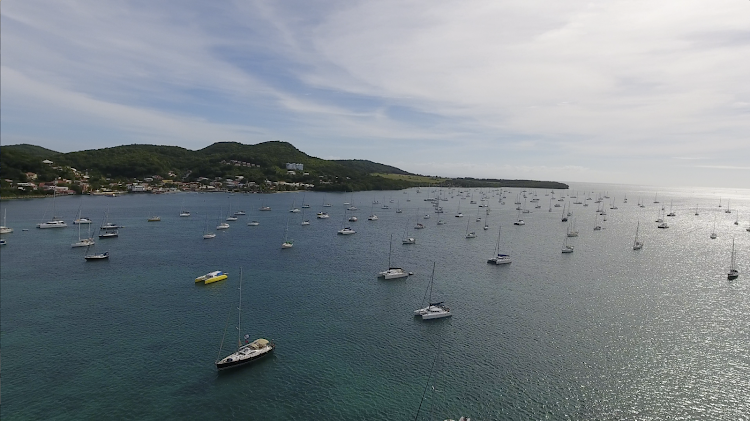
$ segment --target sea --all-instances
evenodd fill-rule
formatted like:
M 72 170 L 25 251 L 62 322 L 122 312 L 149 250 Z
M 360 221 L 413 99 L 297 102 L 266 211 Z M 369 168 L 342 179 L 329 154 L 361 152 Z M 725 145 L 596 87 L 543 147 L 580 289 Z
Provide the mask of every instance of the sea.
M 572 183 L 569 190 L 422 187 L 399 191 L 258 194 L 218 193 L 128 194 L 118 197 L 82 196 L 0 201 L 0 215 L 14 231 L 0 248 L 0 298 L 1 416 L 3 420 L 161 419 L 325 420 L 448 420 L 466 416 L 474 420 L 750 420 L 750 190 Z M 271 339 L 277 346 L 271 356 L 232 370 L 216 371 L 215 361 L 231 353 L 243 337 Z M 122 226 L 118 238 L 98 239 L 91 250 L 70 247 L 80 234 L 72 222 L 79 215 L 90 217 L 94 237 L 105 220 Z M 428 300 L 445 302 L 453 316 L 425 322 L 412 314 Z M 217 269 L 229 273 L 227 280 L 208 285 L 194 283 L 194 278 Z M 414 274 L 398 281 L 379 279 L 390 263 Z M 67 229 L 38 229 L 34 226 L 54 216 L 65 219 Z M 512 256 L 511 265 L 488 265 L 498 244 L 500 252 Z M 226 231 L 214 229 L 228 214 L 245 211 Z M 727 280 L 733 243 L 740 277 Z M 85 261 L 84 253 L 110 252 L 106 261 Z M 439 196 L 444 213 L 437 213 L 429 199 Z M 336 235 L 346 225 L 357 231 L 354 235 Z M 644 248 L 632 250 L 637 229 Z M 663 216 L 670 228 L 658 229 L 655 220 Z M 415 237 L 416 245 L 402 245 L 404 236 Z M 566 238 L 574 253 L 560 253 Z M 293 248 L 281 249 L 284 239 L 293 240 Z M 330 219 L 315 218 L 320 211 L 330 213 Z M 206 231 L 218 234 L 214 239 L 201 238 Z M 567 238 L 569 228 L 580 234 Z

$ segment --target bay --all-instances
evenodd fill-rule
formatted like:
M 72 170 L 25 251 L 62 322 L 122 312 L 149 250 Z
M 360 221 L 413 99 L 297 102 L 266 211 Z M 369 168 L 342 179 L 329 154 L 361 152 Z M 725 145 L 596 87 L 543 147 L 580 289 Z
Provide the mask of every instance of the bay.
M 541 207 L 523 216 L 526 226 L 514 226 L 517 189 L 509 189 L 503 205 L 495 189 L 466 189 L 467 198 L 459 200 L 459 189 L 442 189 L 444 214 L 438 215 L 424 199 L 438 194 L 433 187 L 403 191 L 342 193 L 126 195 L 117 198 L 86 196 L 56 198 L 56 212 L 68 222 L 69 228 L 40 230 L 34 225 L 51 216 L 51 199 L 3 201 L 0 206 L 13 230 L 0 250 L 0 343 L 2 347 L 2 419 L 286 419 L 414 419 L 421 401 L 420 420 L 470 417 L 474 420 L 521 419 L 655 419 L 666 418 L 743 419 L 750 411 L 744 392 L 750 387 L 750 302 L 748 286 L 750 246 L 750 191 L 738 189 L 674 188 L 573 183 L 569 191 L 555 191 L 555 198 L 572 194 L 589 206 L 553 201 L 550 191 L 535 190 Z M 234 371 L 217 373 L 214 365 L 224 330 L 233 339 L 240 266 L 243 271 L 243 334 L 271 339 L 278 345 L 271 357 Z M 70 247 L 79 234 L 72 222 L 80 208 L 97 229 L 108 210 L 110 221 L 124 226 L 117 239 L 98 239 L 93 250 L 111 252 L 109 262 L 84 262 L 84 250 Z M 450 305 L 454 317 L 424 323 L 411 313 L 421 305 L 434 261 L 436 265 L 433 297 Z M 580 235 L 569 239 L 576 252 L 560 254 L 567 227 L 554 203 L 570 204 Z M 404 280 L 380 281 L 376 274 L 387 268 L 390 235 L 394 238 L 392 262 L 415 274 Z M 214 239 L 202 240 L 202 232 L 224 219 L 229 207 L 248 212 Z M 500 267 L 488 265 L 501 225 L 501 251 L 511 254 L 514 263 Z M 607 221 L 599 217 L 603 230 L 594 232 L 596 204 L 584 198 L 606 193 Z M 193 278 L 214 270 L 228 271 L 229 280 L 209 285 L 195 285 Z M 736 245 L 740 275 L 737 281 L 726 280 L 732 239 Z M 677 216 L 666 219 L 671 228 L 658 230 L 654 221 L 670 203 Z M 287 211 L 304 200 L 311 205 L 304 216 L 312 225 L 301 226 L 302 214 Z M 345 201 L 357 205 L 359 222 L 345 222 Z M 479 202 L 481 191 L 489 195 L 490 214 L 468 201 Z M 294 248 L 281 250 L 287 220 Z M 638 221 L 644 249 L 631 250 Z M 350 236 L 335 235 L 346 224 L 358 232 Z M 405 233 L 418 239 L 416 245 L 400 245 Z M 330 220 L 315 219 L 317 211 L 330 212 Z M 188 219 L 177 216 L 183 206 L 193 213 Z M 465 239 L 467 225 L 479 237 Z M 146 222 L 153 213 L 161 216 L 161 222 Z M 718 239 L 708 238 L 716 222 Z M 271 212 L 258 212 L 262 204 L 273 207 Z M 465 218 L 454 218 L 459 206 Z M 373 211 L 379 220 L 366 220 Z

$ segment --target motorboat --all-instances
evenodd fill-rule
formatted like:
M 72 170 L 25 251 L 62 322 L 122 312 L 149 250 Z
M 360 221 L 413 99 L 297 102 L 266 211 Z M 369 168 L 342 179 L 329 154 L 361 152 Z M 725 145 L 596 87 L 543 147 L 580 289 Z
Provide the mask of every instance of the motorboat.
M 337 234 L 342 235 L 349 235 L 354 234 L 357 232 L 349 227 L 345 227 L 337 232 Z
M 416 242 L 415 238 L 411 237 L 407 237 L 407 238 L 402 239 L 402 244 L 407 245 L 412 244 L 416 244 Z
M 67 227 L 67 224 L 63 221 L 59 219 L 53 219 L 53 220 L 42 223 L 37 224 L 36 227 L 41 229 L 54 228 L 62 228 Z
M 255 220 L 252 221 L 247 223 L 248 226 L 258 226 L 259 224 L 259 222 Z
M 380 277 L 386 280 L 403 278 L 408 276 L 413 273 L 408 272 L 401 268 L 394 267 L 387 270 L 379 273 L 379 277 Z
M 77 225 L 78 224 L 91 224 L 92 222 L 92 220 L 90 218 L 86 217 L 82 217 L 75 219 L 73 222 L 73 224 Z
M 224 230 L 229 228 L 230 226 L 228 223 L 224 222 L 220 223 L 216 226 L 217 231 L 218 230 Z
M 94 260 L 101 260 L 108 259 L 109 257 L 109 253 L 107 252 L 103 252 L 105 253 L 87 254 L 83 258 L 88 261 Z
M 324 212 L 318 212 L 317 214 L 317 218 L 320 219 L 325 219 L 329 218 L 329 217 L 328 213 Z
M 214 271 L 206 274 L 202 276 L 195 278 L 195 283 L 203 282 L 204 284 L 208 284 L 220 281 L 228 278 L 228 274 L 222 271 Z

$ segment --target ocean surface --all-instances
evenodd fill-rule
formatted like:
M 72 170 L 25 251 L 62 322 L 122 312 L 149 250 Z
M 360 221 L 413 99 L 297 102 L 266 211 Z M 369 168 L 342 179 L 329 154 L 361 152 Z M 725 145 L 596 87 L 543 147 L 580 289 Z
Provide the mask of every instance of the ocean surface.
M 750 189 L 674 189 L 626 185 L 574 184 L 566 191 L 527 191 L 526 226 L 513 226 L 520 189 L 508 189 L 503 200 L 496 189 L 440 189 L 444 214 L 436 214 L 427 198 L 437 196 L 439 189 L 329 194 L 307 192 L 266 195 L 210 193 L 59 197 L 54 202 L 55 212 L 69 224 L 65 229 L 37 229 L 34 225 L 52 217 L 53 199 L 1 201 L 0 212 L 14 230 L 0 249 L 0 347 L 2 367 L 0 418 L 7 420 L 151 419 L 356 420 L 441 420 L 469 416 L 474 420 L 750 419 L 750 210 Z M 235 347 L 240 268 L 242 272 L 242 336 L 271 339 L 277 344 L 273 356 L 231 371 L 217 372 L 214 362 Z M 73 221 L 80 211 L 93 219 L 94 235 L 105 218 L 123 226 L 117 239 L 98 239 L 91 251 L 111 253 L 108 261 L 84 261 L 85 249 L 70 246 L 79 236 Z M 453 317 L 425 322 L 412 313 L 423 305 L 434 262 L 433 300 L 446 301 Z M 571 207 L 579 237 L 569 239 L 576 252 L 561 254 L 568 227 L 555 203 Z M 248 212 L 211 240 L 202 240 L 202 234 L 237 209 Z M 388 267 L 390 236 L 392 265 L 415 273 L 407 279 L 383 281 L 376 275 Z M 229 272 L 228 280 L 209 285 L 194 284 L 194 278 L 216 269 Z M 500 249 L 514 260 L 509 266 L 489 266 L 500 230 Z M 740 275 L 734 282 L 726 279 L 734 238 Z M 345 201 L 356 205 L 359 222 L 345 222 Z M 662 205 L 677 216 L 664 218 L 671 228 L 656 229 Z M 592 199 L 605 195 L 606 222 Z M 638 223 L 643 250 L 631 249 Z M 358 232 L 347 237 L 335 234 L 346 224 Z M 417 245 L 401 245 L 404 235 L 416 237 Z M 304 203 L 311 205 L 304 214 L 288 212 Z M 286 235 L 295 242 L 292 249 L 280 249 Z M 489 215 L 481 203 L 482 192 L 488 196 Z M 330 219 L 315 219 L 318 211 L 330 212 Z M 465 239 L 466 229 L 477 232 L 477 238 Z M 177 216 L 183 207 L 193 214 L 187 218 Z M 150 215 L 161 215 L 161 222 L 146 222 Z M 218 352 L 226 330 L 223 355 Z M 367 221 L 373 211 L 380 219 Z

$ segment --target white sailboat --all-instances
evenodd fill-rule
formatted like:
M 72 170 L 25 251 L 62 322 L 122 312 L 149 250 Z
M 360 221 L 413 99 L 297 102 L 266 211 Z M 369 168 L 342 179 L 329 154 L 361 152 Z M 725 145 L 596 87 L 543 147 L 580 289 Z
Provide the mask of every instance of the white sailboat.
M 573 246 L 568 244 L 568 236 L 566 235 L 564 239 L 564 243 L 562 249 L 562 253 L 567 254 L 567 253 L 571 253 L 574 251 L 574 247 Z
M 499 227 L 498 231 L 498 235 L 494 252 L 494 256 L 492 258 L 488 259 L 487 263 L 498 265 L 510 264 L 512 261 L 509 255 L 500 253 L 500 242 L 501 228 Z
M 567 237 L 577 237 L 579 233 L 578 232 L 575 227 L 575 219 L 571 221 L 568 227 L 567 233 Z
M 87 247 L 95 244 L 95 240 L 91 237 L 90 228 L 90 224 L 86 224 L 88 228 L 88 234 L 87 238 L 81 238 L 81 226 L 82 224 L 78 224 L 78 241 L 70 245 L 74 248 L 77 247 Z M 79 212 L 79 219 L 80 217 L 80 210 Z
M 736 254 L 734 242 L 733 238 L 731 255 L 730 262 L 730 268 L 727 276 L 729 280 L 733 280 L 738 278 L 739 274 L 739 273 L 736 262 Z
M 118 225 L 110 222 L 108 222 L 108 209 L 105 213 L 104 223 L 100 227 L 99 238 L 111 238 L 118 237 L 119 235 Z
M 526 224 L 525 223 L 522 218 L 521 220 L 520 213 L 520 209 L 517 214 L 517 219 L 514 223 L 514 225 L 518 226 L 522 226 Z
M 221 359 L 217 359 L 215 363 L 218 370 L 221 370 L 246 364 L 270 354 L 275 348 L 275 344 L 271 341 L 264 339 L 258 339 L 249 343 L 249 334 L 244 335 L 245 345 L 242 344 L 241 322 L 242 306 L 242 268 L 240 268 L 239 304 L 238 307 L 238 322 L 237 326 L 238 336 L 237 350 L 233 353 Z M 218 355 L 221 356 L 224 340 L 224 334 Z
M 477 236 L 475 232 L 473 231 L 469 232 L 469 228 L 470 220 L 467 219 L 467 226 L 466 231 L 465 238 L 476 238 Z
M 53 212 L 53 218 L 49 221 L 40 223 L 35 226 L 41 229 L 56 228 L 60 228 L 67 227 L 67 224 L 59 217 L 55 216 L 56 210 L 55 204 L 56 198 L 56 188 L 53 192 L 53 206 L 52 204 Z
M 0 227 L 0 234 L 5 234 L 12 233 L 13 229 L 7 226 L 7 209 L 4 209 L 4 214 L 3 223 Z
M 185 205 L 184 207 L 185 200 L 183 199 L 181 207 L 181 210 L 179 214 L 180 217 L 188 217 L 191 215 L 189 211 L 185 210 Z
M 640 242 L 638 237 L 639 233 L 639 222 L 638 220 L 635 237 L 633 245 L 633 250 L 639 250 L 643 247 L 643 243 L 641 240 Z
M 292 248 L 293 246 L 293 240 L 289 240 L 288 237 L 288 232 L 289 218 L 288 216 L 285 231 L 284 241 L 282 244 L 281 248 L 284 249 Z
M 337 231 L 338 236 L 339 235 L 351 235 L 356 233 L 357 232 L 350 227 L 346 226 L 344 226 L 341 230 Z M 344 223 L 347 221 L 346 216 L 346 210 L 344 213 Z
M 207 221 L 208 215 L 206 215 L 206 220 L 202 237 L 204 239 L 211 239 L 216 237 L 216 233 L 210 232 L 208 232 L 208 223 Z
M 710 238 L 712 239 L 716 239 L 718 236 L 716 232 L 716 216 L 715 219 L 712 233 L 710 234 Z
M 442 302 L 432 302 L 432 293 L 435 269 L 435 262 L 433 262 L 433 268 L 432 273 L 426 294 L 428 298 L 427 302 L 427 306 L 414 311 L 414 316 L 420 317 L 424 320 L 443 318 L 452 316 L 449 308 Z
M 389 245 L 388 265 L 388 269 L 384 271 L 380 272 L 378 276 L 386 280 L 403 278 L 408 276 L 412 274 L 406 271 L 402 268 L 398 267 L 394 267 L 391 265 L 392 243 L 392 239 L 393 235 L 391 233 Z

